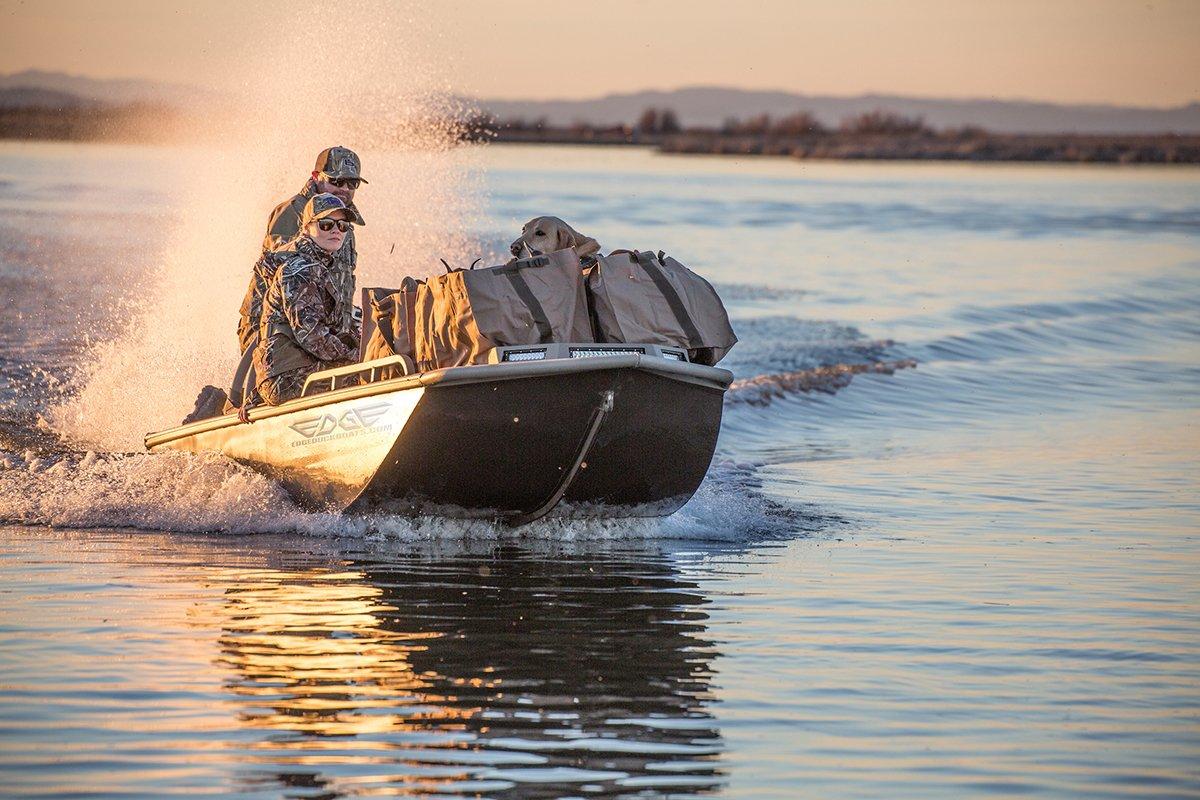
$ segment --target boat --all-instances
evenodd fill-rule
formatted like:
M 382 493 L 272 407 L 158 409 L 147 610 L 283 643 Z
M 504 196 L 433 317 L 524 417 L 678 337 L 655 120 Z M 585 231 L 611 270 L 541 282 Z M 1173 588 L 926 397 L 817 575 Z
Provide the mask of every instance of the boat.
M 353 514 L 380 511 L 397 514 L 492 518 L 515 527 L 548 515 L 626 517 L 667 516 L 680 508 L 696 492 L 712 460 L 720 427 L 724 394 L 733 377 L 729 370 L 688 362 L 686 350 L 650 344 L 606 344 L 584 343 L 495 348 L 486 363 L 418 372 L 406 356 L 395 356 L 311 374 L 300 397 L 277 406 L 252 408 L 245 423 L 235 415 L 218 416 L 146 435 L 148 451 L 219 452 L 278 481 L 302 507 L 318 511 Z

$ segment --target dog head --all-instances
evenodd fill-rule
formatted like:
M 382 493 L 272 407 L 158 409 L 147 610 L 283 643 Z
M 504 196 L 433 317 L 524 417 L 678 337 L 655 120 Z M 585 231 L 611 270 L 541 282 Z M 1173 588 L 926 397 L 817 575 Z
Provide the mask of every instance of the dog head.
M 558 217 L 542 216 L 530 220 L 523 227 L 521 236 L 510 245 L 510 250 L 515 257 L 531 254 L 535 255 L 549 253 L 570 247 L 575 248 L 577 255 L 581 258 L 600 252 L 600 246 L 596 240 L 582 235 Z

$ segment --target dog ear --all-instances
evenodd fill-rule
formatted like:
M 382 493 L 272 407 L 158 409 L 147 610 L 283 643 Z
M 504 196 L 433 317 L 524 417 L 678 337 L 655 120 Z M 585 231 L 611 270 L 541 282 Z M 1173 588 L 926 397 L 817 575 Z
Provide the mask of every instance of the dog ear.
M 600 246 L 596 240 L 581 234 L 565 222 L 557 220 L 560 226 L 558 233 L 559 238 L 557 244 L 559 248 L 574 247 L 580 258 L 599 252 Z
M 556 236 L 556 245 L 558 249 L 562 249 L 575 246 L 579 240 L 583 239 L 577 231 L 564 221 L 558 218 L 550 218 L 554 224 Z
M 571 227 L 564 222 L 558 221 L 555 227 L 555 239 L 556 249 L 563 249 L 574 246 L 577 239 L 578 235 Z
M 581 258 L 598 253 L 601 249 L 599 243 L 594 239 L 590 237 L 584 237 L 580 236 L 578 243 L 574 245 L 577 255 Z

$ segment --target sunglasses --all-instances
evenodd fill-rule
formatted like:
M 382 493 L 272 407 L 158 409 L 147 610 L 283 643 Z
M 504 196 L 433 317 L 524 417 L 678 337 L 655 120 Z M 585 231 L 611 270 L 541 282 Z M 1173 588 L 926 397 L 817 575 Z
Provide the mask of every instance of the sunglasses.
M 332 178 L 328 176 L 325 176 L 326 181 L 337 188 L 349 188 L 355 191 L 359 186 L 362 179 L 356 178 Z
M 316 222 L 319 229 L 323 232 L 330 232 L 336 227 L 339 231 L 344 233 L 350 231 L 353 223 L 345 220 L 321 219 Z

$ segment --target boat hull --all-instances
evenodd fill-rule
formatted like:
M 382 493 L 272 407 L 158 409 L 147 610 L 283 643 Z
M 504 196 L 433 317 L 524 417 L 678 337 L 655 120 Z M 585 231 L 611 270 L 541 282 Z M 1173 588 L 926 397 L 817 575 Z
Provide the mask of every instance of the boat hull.
M 719 431 L 724 390 L 731 376 L 728 371 L 688 364 L 645 364 L 642 356 L 628 355 L 556 363 L 492 365 L 456 368 L 305 398 L 273 409 L 250 424 L 230 424 L 228 418 L 209 423 L 206 430 L 177 429 L 148 437 L 150 450 L 219 451 L 277 479 L 303 505 L 321 510 L 496 517 L 527 521 L 557 507 L 557 513 L 617 516 L 661 516 L 677 510 L 697 489 L 711 461 Z

